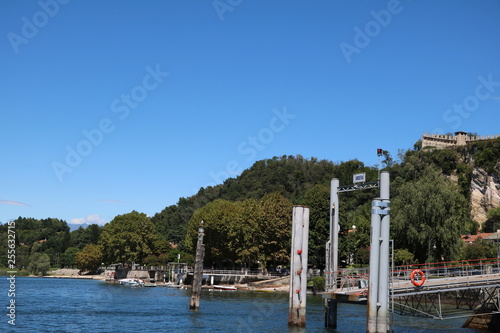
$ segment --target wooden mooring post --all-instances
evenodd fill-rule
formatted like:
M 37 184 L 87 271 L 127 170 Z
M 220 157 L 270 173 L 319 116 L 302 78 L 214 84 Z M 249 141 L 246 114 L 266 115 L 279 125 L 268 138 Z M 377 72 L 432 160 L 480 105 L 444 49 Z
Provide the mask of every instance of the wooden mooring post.
M 293 206 L 292 229 L 292 241 L 291 252 L 289 306 L 289 313 L 288 326 L 306 327 L 306 299 L 307 279 L 308 257 L 308 244 L 309 222 L 309 208 L 301 206 Z
M 203 258 L 204 260 L 205 247 L 203 243 L 204 232 L 203 221 L 202 221 L 199 227 L 198 232 L 198 237 L 196 253 L 194 273 L 192 285 L 192 295 L 190 299 L 190 304 L 189 308 L 193 310 L 197 310 L 200 304 L 201 288 L 203 269 Z

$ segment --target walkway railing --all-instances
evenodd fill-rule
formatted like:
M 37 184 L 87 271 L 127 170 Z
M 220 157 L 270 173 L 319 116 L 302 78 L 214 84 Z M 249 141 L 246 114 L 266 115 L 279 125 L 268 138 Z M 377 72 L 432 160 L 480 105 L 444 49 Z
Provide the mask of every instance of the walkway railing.
M 500 258 L 488 258 L 484 259 L 453 261 L 431 263 L 396 266 L 390 273 L 392 283 L 405 282 L 409 282 L 411 273 L 418 268 L 425 274 L 426 280 L 432 280 L 455 277 L 459 277 L 482 276 L 487 275 L 500 274 Z M 334 284 L 326 286 L 328 290 L 347 291 L 357 289 L 364 289 L 368 287 L 369 267 L 363 268 L 354 268 L 342 269 L 336 272 L 337 279 Z

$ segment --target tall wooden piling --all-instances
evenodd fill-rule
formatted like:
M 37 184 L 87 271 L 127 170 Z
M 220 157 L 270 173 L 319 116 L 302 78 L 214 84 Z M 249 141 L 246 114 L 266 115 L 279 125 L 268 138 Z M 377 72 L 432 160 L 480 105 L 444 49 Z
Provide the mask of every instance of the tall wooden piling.
M 194 275 L 192 287 L 192 295 L 190 299 L 190 304 L 189 308 L 193 310 L 197 310 L 200 304 L 201 288 L 202 277 L 203 269 L 203 262 L 205 250 L 205 247 L 203 243 L 204 229 L 203 224 L 203 220 L 199 227 L 195 262 Z
M 289 317 L 288 322 L 289 326 L 305 327 L 306 323 L 306 300 L 307 278 L 308 256 L 309 213 L 309 208 L 301 206 L 293 206 L 292 229 L 292 236 L 291 257 L 290 272 Z

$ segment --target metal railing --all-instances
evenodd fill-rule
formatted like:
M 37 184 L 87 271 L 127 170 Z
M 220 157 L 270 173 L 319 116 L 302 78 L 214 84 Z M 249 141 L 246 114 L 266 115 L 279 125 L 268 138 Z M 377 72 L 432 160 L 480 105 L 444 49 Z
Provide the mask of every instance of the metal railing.
M 425 274 L 426 280 L 435 280 L 447 278 L 479 276 L 500 274 L 500 258 L 487 258 L 483 259 L 452 261 L 431 263 L 396 266 L 390 272 L 393 283 L 404 282 L 409 282 L 411 273 L 418 268 Z M 336 276 L 336 281 L 326 285 L 327 290 L 347 291 L 355 289 L 363 289 L 368 287 L 369 267 L 364 268 L 348 268 L 333 272 Z

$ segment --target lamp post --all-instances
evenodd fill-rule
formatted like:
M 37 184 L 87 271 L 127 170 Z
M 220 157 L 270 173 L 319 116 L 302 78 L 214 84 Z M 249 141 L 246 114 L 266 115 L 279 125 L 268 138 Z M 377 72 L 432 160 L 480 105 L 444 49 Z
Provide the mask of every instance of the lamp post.
M 196 310 L 199 308 L 201 291 L 201 287 L 203 268 L 203 261 L 205 249 L 203 244 L 204 230 L 203 222 L 202 220 L 198 230 L 198 237 L 195 264 L 194 274 L 192 288 L 192 295 L 190 301 L 190 309 Z

